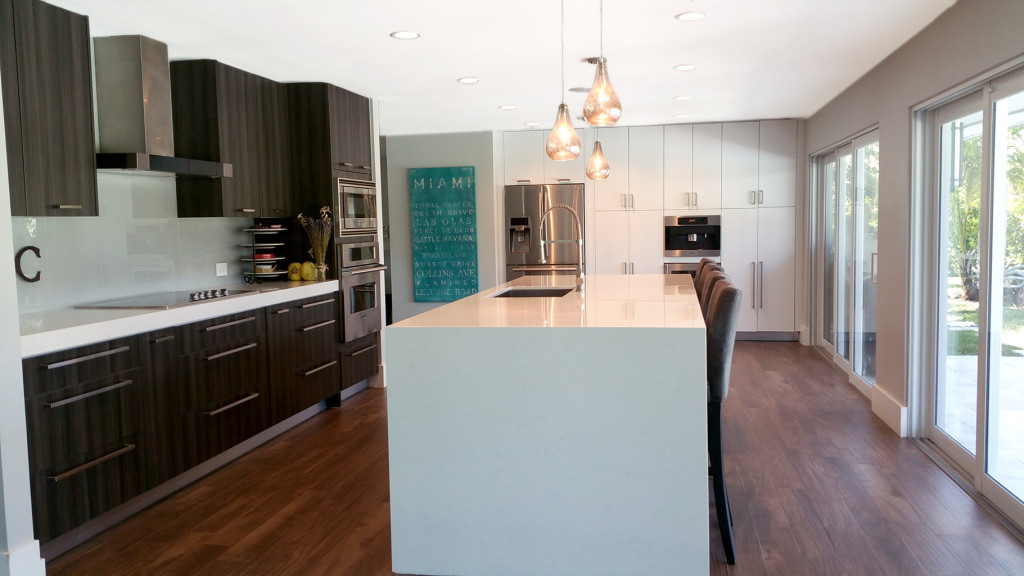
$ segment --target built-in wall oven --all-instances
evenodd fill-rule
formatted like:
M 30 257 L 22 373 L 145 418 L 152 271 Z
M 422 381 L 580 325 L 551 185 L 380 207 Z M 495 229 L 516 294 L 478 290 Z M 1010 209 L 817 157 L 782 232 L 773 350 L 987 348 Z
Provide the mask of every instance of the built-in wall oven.
M 666 216 L 664 222 L 664 257 L 719 257 L 721 242 L 721 217 L 717 215 L 707 216 Z
M 377 197 L 376 188 L 372 186 L 354 184 L 342 179 L 336 179 L 337 188 L 335 198 L 334 213 L 336 228 L 336 235 L 340 235 L 364 232 L 375 232 L 377 225 Z
M 386 268 L 381 262 L 380 248 L 375 235 L 374 234 L 335 236 L 336 261 L 339 267 L 339 313 L 341 317 L 341 341 L 348 342 L 366 336 L 381 329 L 383 290 L 382 271 Z
M 353 236 L 341 236 L 336 238 L 336 244 L 338 248 L 338 263 L 341 269 L 350 269 L 373 265 L 381 263 L 382 259 L 380 251 L 380 245 L 375 235 L 357 235 Z

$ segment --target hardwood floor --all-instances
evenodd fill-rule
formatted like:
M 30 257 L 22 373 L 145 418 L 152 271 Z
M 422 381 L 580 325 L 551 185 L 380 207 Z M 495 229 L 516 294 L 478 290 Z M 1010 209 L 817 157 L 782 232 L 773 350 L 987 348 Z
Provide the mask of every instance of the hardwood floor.
M 896 437 L 870 411 L 869 402 L 811 350 L 792 343 L 737 342 L 730 392 L 724 408 L 725 463 L 739 564 L 726 566 L 711 504 L 708 510 L 712 574 L 742 575 L 999 575 L 1024 573 L 1024 546 L 958 487 L 912 441 Z M 387 464 L 386 394 L 372 388 L 323 413 L 228 466 L 49 563 L 48 575 L 132 574 L 217 575 L 315 575 L 368 576 L 391 575 Z

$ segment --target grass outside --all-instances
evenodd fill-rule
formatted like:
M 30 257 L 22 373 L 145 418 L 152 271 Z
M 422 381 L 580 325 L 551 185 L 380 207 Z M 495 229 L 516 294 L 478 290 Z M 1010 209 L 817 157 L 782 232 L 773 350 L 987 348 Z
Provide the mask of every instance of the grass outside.
M 976 356 L 978 345 L 979 304 L 962 299 L 958 279 L 950 278 L 947 305 L 947 324 L 951 325 L 947 333 L 947 354 Z M 1001 335 L 1003 356 L 1024 356 L 1024 308 L 1004 306 L 1003 311 Z

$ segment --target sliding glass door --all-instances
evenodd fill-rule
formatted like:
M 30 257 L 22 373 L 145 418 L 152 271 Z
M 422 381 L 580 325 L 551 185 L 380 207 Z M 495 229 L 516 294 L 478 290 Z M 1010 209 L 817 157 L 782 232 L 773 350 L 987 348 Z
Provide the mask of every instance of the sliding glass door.
M 976 488 L 1020 524 L 1024 524 L 1024 378 L 1024 74 L 1019 73 L 990 83 L 976 92 L 929 112 L 931 118 L 933 182 L 939 205 L 938 218 L 935 338 L 935 370 L 926 435 L 973 477 Z
M 853 382 L 862 386 L 873 385 L 875 376 L 875 323 L 877 268 L 878 184 L 878 133 L 872 132 L 833 150 L 815 157 L 816 185 L 819 200 L 818 227 L 818 301 L 820 305 L 816 323 L 816 343 L 831 354 L 835 363 L 848 371 Z

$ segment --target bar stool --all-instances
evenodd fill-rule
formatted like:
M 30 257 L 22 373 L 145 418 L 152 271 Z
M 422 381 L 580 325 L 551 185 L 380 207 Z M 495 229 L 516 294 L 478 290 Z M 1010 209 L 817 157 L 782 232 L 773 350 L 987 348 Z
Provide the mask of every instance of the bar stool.
M 705 293 L 707 282 L 711 273 L 716 272 L 724 273 L 724 269 L 720 266 L 714 263 L 712 263 L 705 266 L 700 276 L 695 278 L 695 287 L 699 301 L 703 299 Z
M 704 286 L 702 290 L 702 295 L 699 301 L 703 316 L 707 321 L 709 307 L 714 288 L 719 281 L 731 281 L 728 275 L 722 272 L 716 270 L 706 274 L 704 280 Z
M 695 285 L 697 281 L 702 277 L 705 267 L 711 264 L 717 264 L 713 259 L 706 257 L 702 257 L 698 264 L 697 270 L 694 277 Z
M 722 405 L 728 394 L 730 373 L 742 293 L 735 285 L 727 281 L 718 281 L 712 291 L 707 318 L 707 359 L 708 393 L 707 413 L 708 429 L 709 475 L 712 479 L 718 523 L 726 558 L 729 564 L 736 564 L 732 530 L 732 521 L 724 475 L 722 444 Z

